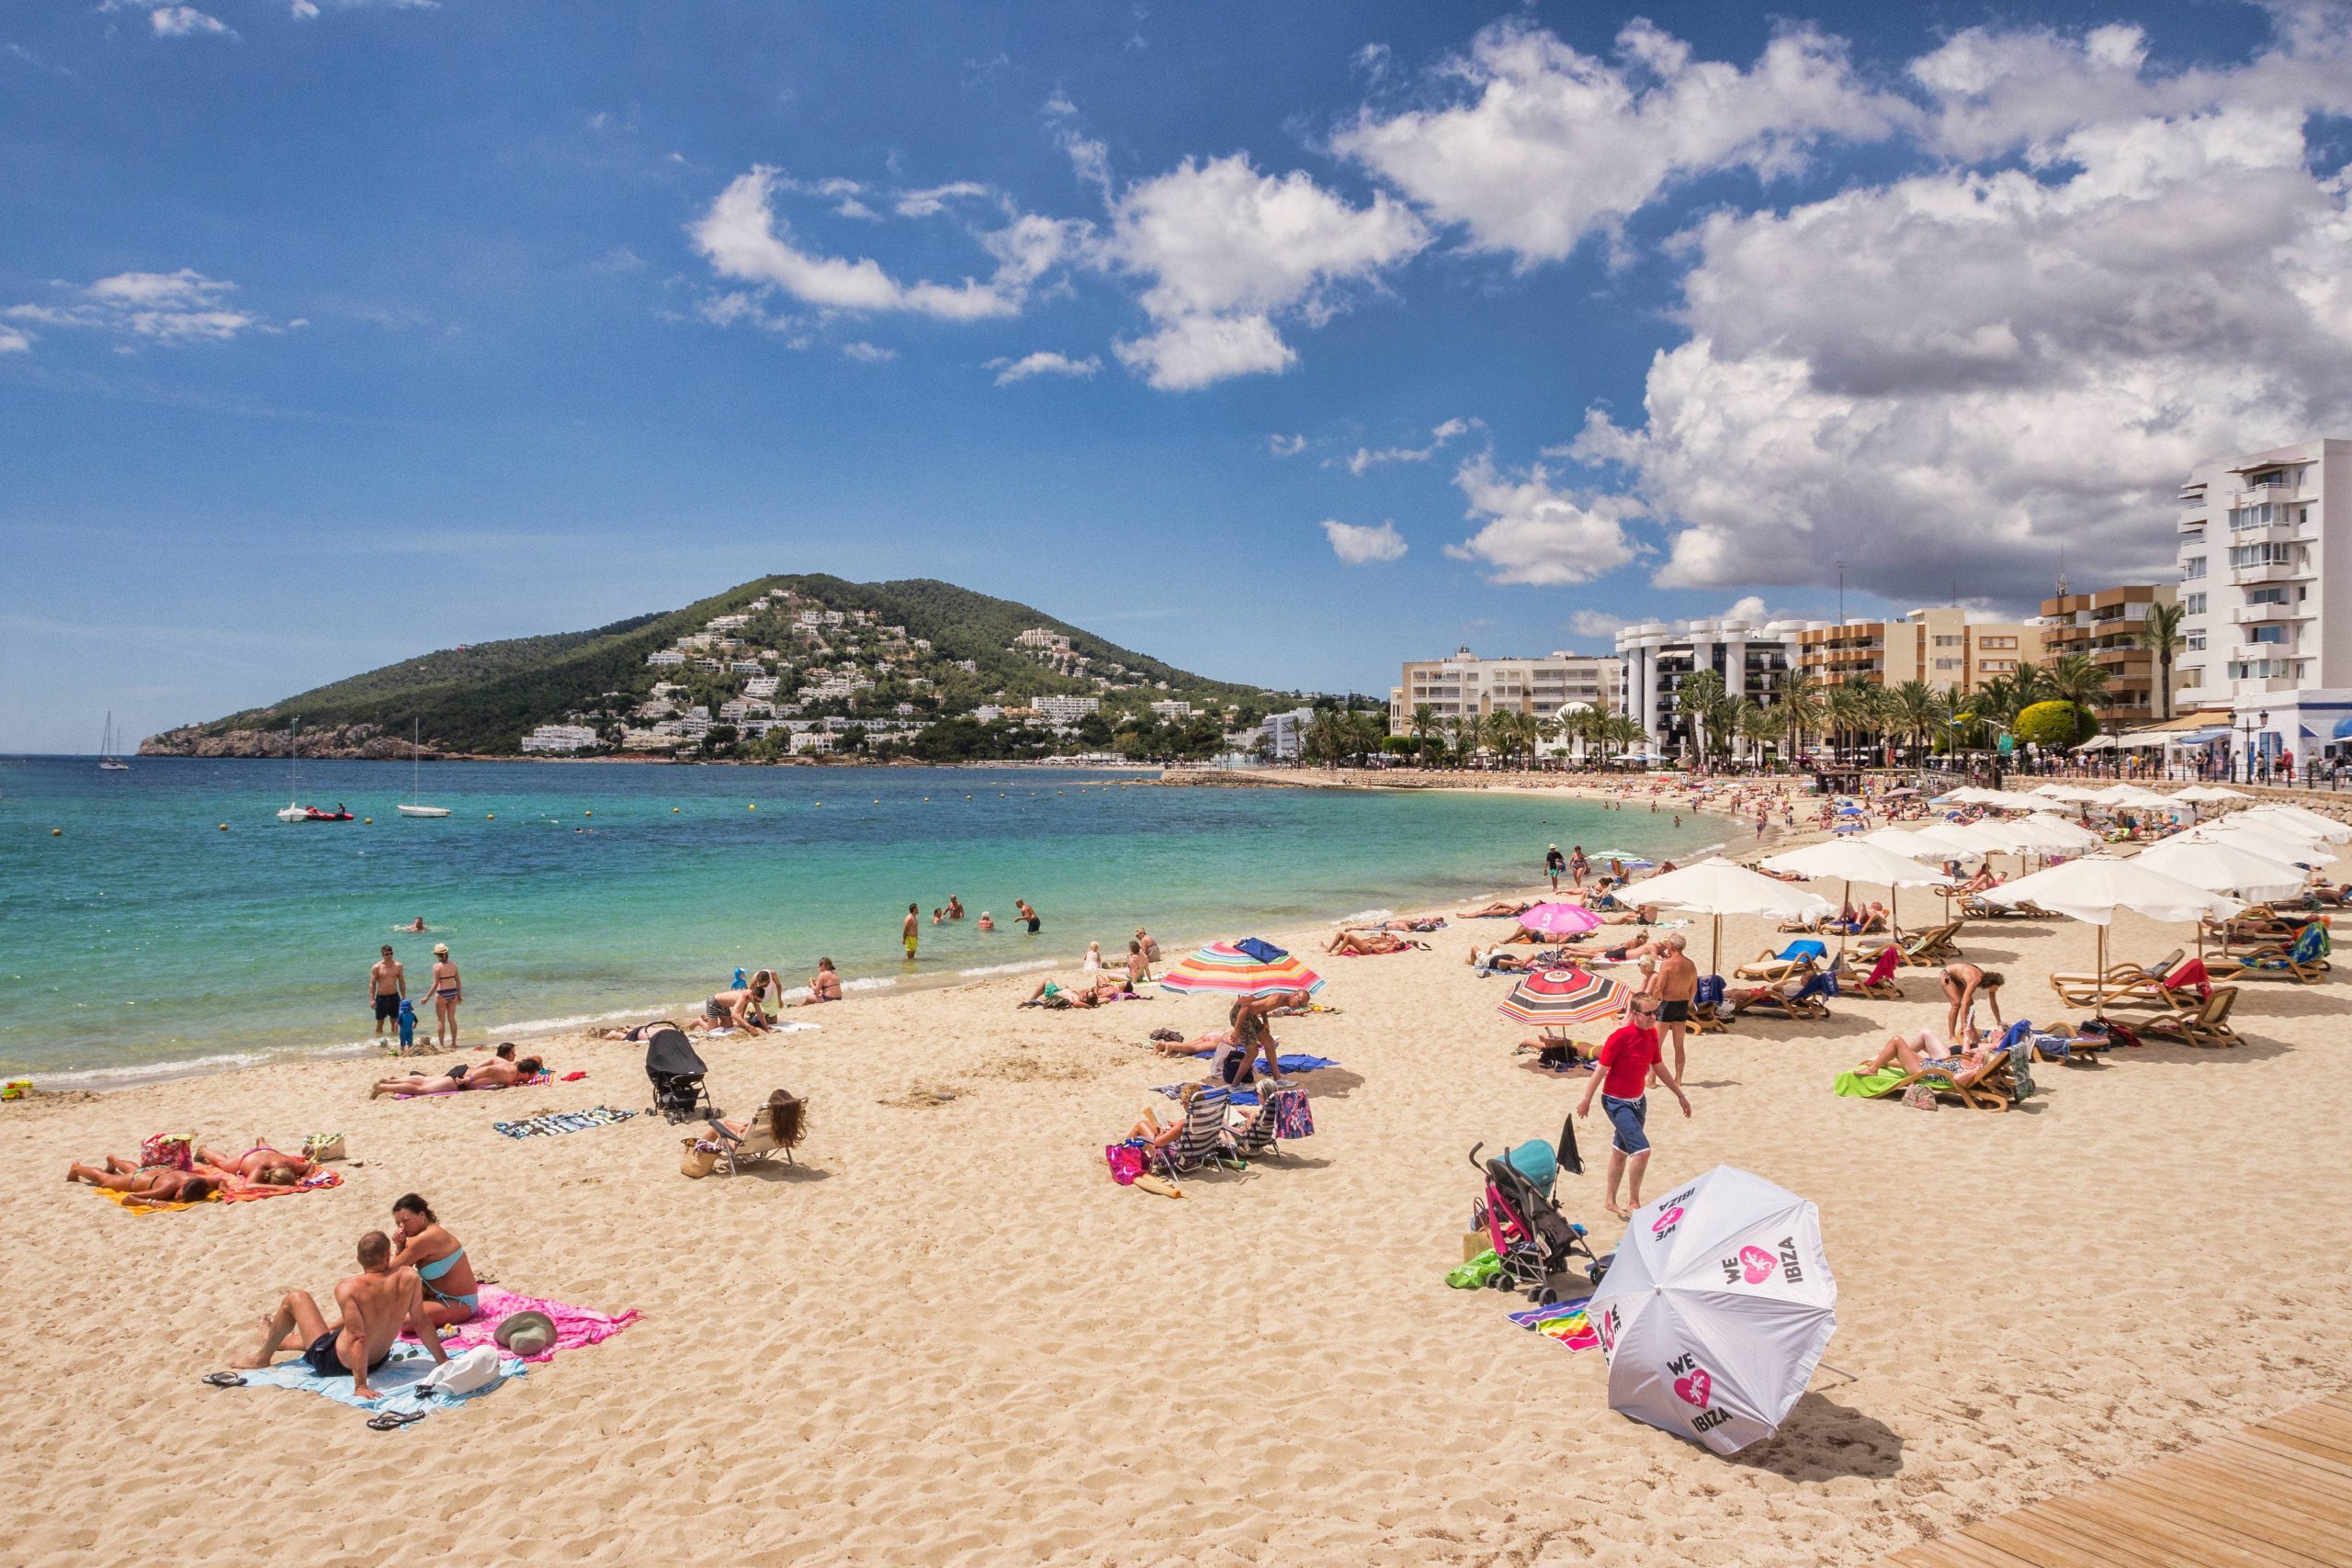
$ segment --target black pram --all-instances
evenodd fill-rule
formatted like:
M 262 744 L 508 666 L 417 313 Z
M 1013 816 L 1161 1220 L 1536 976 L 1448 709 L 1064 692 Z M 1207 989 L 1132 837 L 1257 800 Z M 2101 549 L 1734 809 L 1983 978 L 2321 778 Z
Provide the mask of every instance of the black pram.
M 707 1068 L 684 1032 L 672 1027 L 657 1030 L 649 1039 L 645 1067 L 655 1097 L 653 1108 L 673 1122 L 716 1118 L 720 1112 L 710 1100 L 703 1081 Z

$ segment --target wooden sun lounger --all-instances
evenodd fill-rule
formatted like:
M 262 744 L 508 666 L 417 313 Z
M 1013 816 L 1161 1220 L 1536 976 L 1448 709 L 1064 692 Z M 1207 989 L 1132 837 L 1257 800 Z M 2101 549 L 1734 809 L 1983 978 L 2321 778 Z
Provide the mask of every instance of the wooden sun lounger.
M 2062 972 L 2052 975 L 2051 983 L 2064 1002 L 2070 1006 L 2122 1005 L 2154 1005 L 2168 1009 L 2177 1005 L 2179 998 L 2164 987 L 2162 977 L 2169 975 L 2181 964 L 2183 950 L 2177 948 L 2154 964 L 2113 964 L 2104 973 Z
M 2316 985 L 2325 979 L 2330 966 L 2325 957 L 2299 962 L 2292 955 L 2295 943 L 2266 943 L 2228 958 L 2217 958 L 2208 963 L 2208 972 L 2213 982 L 2233 984 L 2242 980 L 2290 979 L 2303 985 Z
M 1954 939 L 1965 922 L 1954 921 L 1916 933 L 1902 942 L 1900 964 L 1906 967 L 1939 967 L 1960 953 Z
M 2137 1024 L 2140 1033 L 2175 1038 L 2191 1045 L 2226 1047 L 2241 1043 L 2241 1038 L 2227 1021 L 2238 994 L 2235 986 L 2219 986 L 2201 1002 Z
M 1869 983 L 1868 977 L 1875 964 L 1868 966 L 1853 965 L 1838 968 L 1834 972 L 1839 993 L 1876 999 L 1902 999 L 1903 994 L 1893 976 L 1875 986 Z M 1900 964 L 1894 973 L 1900 974 Z
M 2006 1112 L 2016 1100 L 2007 1054 L 2002 1053 L 1972 1076 L 1959 1077 L 1942 1068 L 1928 1068 L 1905 1077 L 1870 1097 L 1873 1099 L 1899 1098 L 1914 1085 L 1925 1085 L 1940 1098 L 1955 1098 L 1966 1108 Z
M 1775 983 L 1810 974 L 1816 966 L 1816 960 L 1809 955 L 1793 958 L 1784 958 L 1768 948 L 1751 961 L 1736 967 L 1733 978 L 1770 983 Z

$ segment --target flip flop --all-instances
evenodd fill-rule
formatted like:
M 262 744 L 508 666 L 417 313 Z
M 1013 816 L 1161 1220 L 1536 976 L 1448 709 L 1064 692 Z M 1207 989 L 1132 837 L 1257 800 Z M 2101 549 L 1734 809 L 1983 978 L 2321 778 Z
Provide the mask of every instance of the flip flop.
M 201 1381 L 205 1383 L 217 1388 L 227 1388 L 246 1385 L 248 1381 L 241 1372 L 222 1371 L 206 1374 Z
M 431 1412 L 427 1411 L 401 1412 L 385 1411 L 370 1417 L 366 1424 L 369 1429 L 380 1431 L 395 1430 L 424 1418 Z

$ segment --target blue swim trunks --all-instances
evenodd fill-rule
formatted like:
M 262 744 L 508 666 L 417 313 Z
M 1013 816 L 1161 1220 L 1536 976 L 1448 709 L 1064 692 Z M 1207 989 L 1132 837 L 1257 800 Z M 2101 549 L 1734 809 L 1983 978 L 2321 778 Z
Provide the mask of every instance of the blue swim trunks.
M 1611 1146 L 1628 1156 L 1648 1152 L 1650 1145 L 1645 1132 L 1646 1096 L 1627 1100 L 1603 1094 L 1601 1098 L 1604 1111 L 1615 1130 Z

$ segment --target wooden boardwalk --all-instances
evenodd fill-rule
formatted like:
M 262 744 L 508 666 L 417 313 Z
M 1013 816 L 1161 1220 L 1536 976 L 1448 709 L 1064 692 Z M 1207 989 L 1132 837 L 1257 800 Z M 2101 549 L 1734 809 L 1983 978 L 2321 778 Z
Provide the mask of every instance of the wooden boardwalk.
M 1887 1568 L 2352 1568 L 2352 1393 L 2297 1407 L 2195 1449 L 2128 1470 L 2078 1492 L 2017 1509 L 1881 1560 Z

